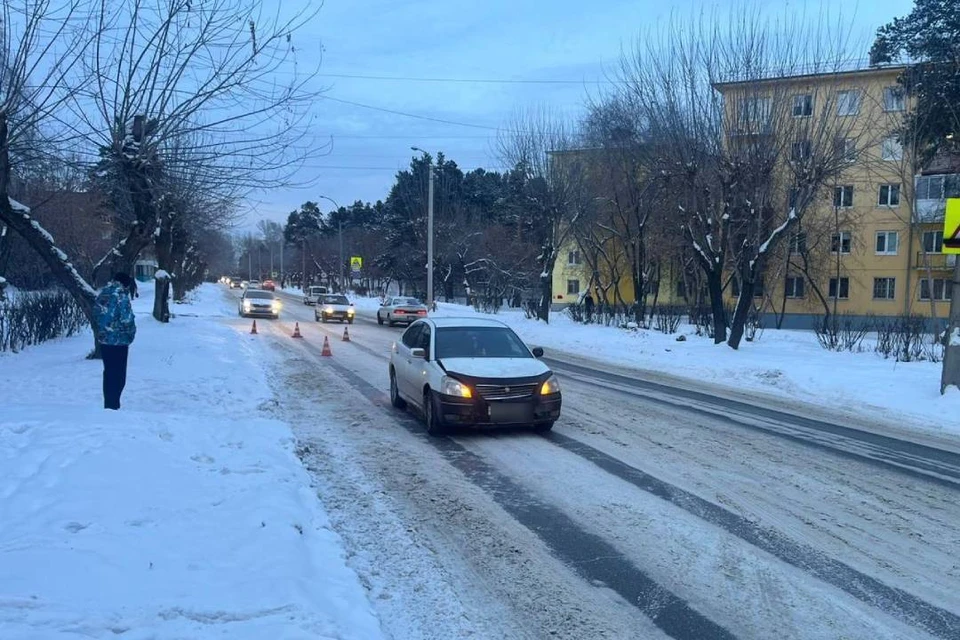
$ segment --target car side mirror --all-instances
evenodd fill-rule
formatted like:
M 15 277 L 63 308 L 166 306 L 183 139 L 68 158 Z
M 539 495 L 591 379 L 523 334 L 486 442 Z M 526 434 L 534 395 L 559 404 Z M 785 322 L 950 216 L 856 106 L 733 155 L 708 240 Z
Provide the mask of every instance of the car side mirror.
M 535 358 L 541 358 L 544 356 L 544 352 L 543 348 L 539 347 L 535 347 L 532 351 L 533 354 Z
M 426 359 L 426 350 L 422 348 L 412 348 L 411 351 L 411 357 L 415 358 Z

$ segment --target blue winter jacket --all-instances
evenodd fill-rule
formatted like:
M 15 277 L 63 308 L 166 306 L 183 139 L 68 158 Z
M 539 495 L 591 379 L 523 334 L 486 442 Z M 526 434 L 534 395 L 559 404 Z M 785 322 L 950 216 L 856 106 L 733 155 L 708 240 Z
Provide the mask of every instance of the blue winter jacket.
M 98 327 L 99 343 L 106 345 L 125 346 L 133 343 L 136 333 L 136 324 L 129 294 L 124 287 L 115 281 L 111 281 L 101 291 L 97 297 L 95 304 L 95 309 Z

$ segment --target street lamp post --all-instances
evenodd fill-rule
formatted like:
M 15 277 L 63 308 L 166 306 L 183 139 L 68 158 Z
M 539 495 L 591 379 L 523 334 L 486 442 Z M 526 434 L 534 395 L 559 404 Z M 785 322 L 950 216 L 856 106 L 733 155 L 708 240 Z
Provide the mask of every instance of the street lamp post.
M 427 291 L 426 300 L 427 308 L 432 310 L 434 302 L 433 290 L 434 280 L 433 276 L 434 258 L 433 256 L 434 252 L 433 246 L 434 236 L 433 228 L 434 224 L 434 176 L 432 160 L 425 151 L 417 147 L 411 147 L 411 150 L 423 153 L 428 159 L 428 191 L 427 214 Z
M 341 293 L 345 292 L 344 265 L 344 251 L 342 227 L 342 218 L 338 220 L 339 250 L 340 257 L 339 278 L 340 289 Z M 320 198 L 325 199 L 333 203 L 339 213 L 341 207 L 336 201 L 329 197 L 321 195 Z

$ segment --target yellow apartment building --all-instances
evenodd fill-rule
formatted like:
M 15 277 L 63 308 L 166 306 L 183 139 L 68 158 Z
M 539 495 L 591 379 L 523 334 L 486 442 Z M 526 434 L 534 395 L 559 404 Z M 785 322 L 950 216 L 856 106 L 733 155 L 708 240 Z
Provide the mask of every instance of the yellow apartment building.
M 910 105 L 896 81 L 904 67 L 883 67 L 844 72 L 773 78 L 759 82 L 718 84 L 714 86 L 731 105 L 747 92 L 759 97 L 770 91 L 782 97 L 774 108 L 788 109 L 781 122 L 806 119 L 809 130 L 844 132 L 836 141 L 850 156 L 849 165 L 823 189 L 805 215 L 799 232 L 768 257 L 762 285 L 756 293 L 756 306 L 765 314 L 765 326 L 773 326 L 775 314 L 782 317 L 783 328 L 810 328 L 827 310 L 859 317 L 913 314 L 946 318 L 949 310 L 951 273 L 957 256 L 942 253 L 943 223 L 946 197 L 960 197 L 960 162 L 942 161 L 937 166 L 919 167 L 908 144 L 904 145 L 894 135 Z M 574 303 L 591 278 L 573 245 L 564 248 L 554 274 L 554 302 L 560 305 Z M 669 304 L 683 301 L 680 279 L 668 271 L 662 274 L 659 303 Z M 725 293 L 731 306 L 739 294 L 736 279 L 732 277 Z M 727 135 L 737 134 L 736 117 L 728 110 Z M 628 270 L 622 300 L 633 302 Z M 834 119 L 819 127 L 816 118 Z

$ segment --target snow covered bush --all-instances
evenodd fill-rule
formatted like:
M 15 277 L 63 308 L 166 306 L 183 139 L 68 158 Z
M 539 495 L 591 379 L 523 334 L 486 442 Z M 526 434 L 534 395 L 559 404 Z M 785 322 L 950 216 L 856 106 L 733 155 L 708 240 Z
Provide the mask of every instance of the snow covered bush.
M 943 345 L 934 335 L 926 331 L 927 320 L 924 316 L 914 315 L 907 315 L 897 317 L 878 319 L 876 323 L 877 338 L 874 350 L 885 358 L 893 357 L 898 362 L 909 362 L 924 361 L 939 362 L 942 358 Z
M 866 320 L 855 318 L 845 313 L 838 315 L 824 315 L 813 328 L 821 346 L 825 349 L 835 351 L 844 351 L 857 352 L 862 351 L 862 342 L 875 323 L 871 320 Z
M 75 335 L 88 325 L 83 312 L 70 295 L 64 291 L 55 290 L 39 292 L 21 292 L 15 298 L 0 302 L 0 352 L 7 351 L 17 352 L 28 346 L 39 344 L 48 340 Z
M 684 316 L 684 311 L 682 307 L 671 305 L 657 305 L 653 312 L 654 322 L 653 326 L 656 331 L 666 334 L 676 334 Z

